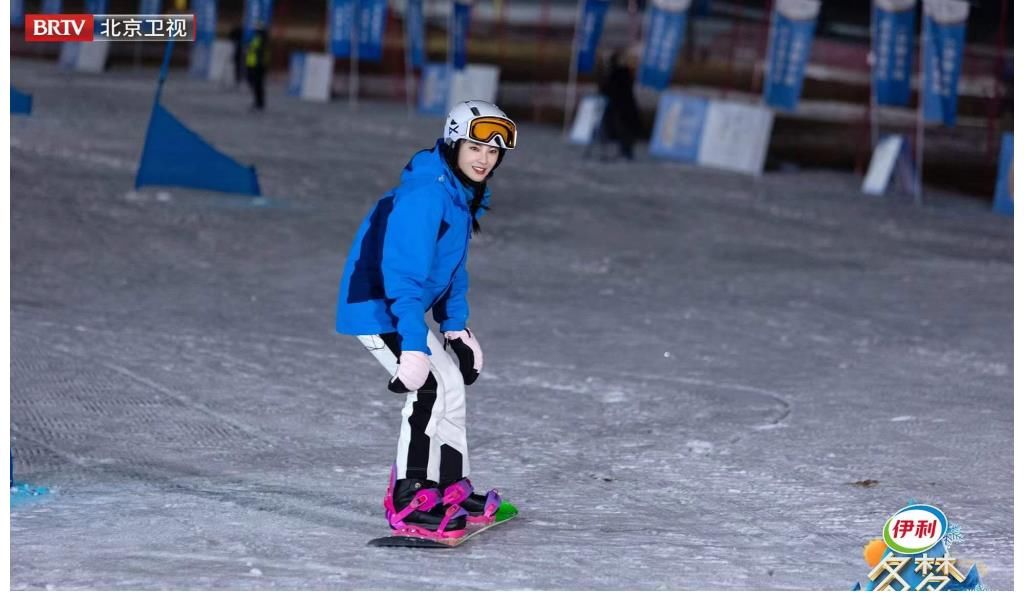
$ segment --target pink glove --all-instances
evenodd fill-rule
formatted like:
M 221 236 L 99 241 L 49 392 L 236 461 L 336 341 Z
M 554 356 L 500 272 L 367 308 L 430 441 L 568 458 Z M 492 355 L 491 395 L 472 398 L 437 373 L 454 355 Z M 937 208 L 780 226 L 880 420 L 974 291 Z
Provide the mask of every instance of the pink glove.
M 430 373 L 430 363 L 429 358 L 425 353 L 417 351 L 402 351 L 399 358 L 399 365 L 396 375 L 389 383 L 388 387 L 392 392 L 401 393 L 416 391 L 424 385 Z
M 482 350 L 479 343 L 469 330 L 449 331 L 445 333 L 445 346 L 451 346 L 459 361 L 459 367 L 466 385 L 471 385 L 477 378 L 482 370 L 483 361 Z

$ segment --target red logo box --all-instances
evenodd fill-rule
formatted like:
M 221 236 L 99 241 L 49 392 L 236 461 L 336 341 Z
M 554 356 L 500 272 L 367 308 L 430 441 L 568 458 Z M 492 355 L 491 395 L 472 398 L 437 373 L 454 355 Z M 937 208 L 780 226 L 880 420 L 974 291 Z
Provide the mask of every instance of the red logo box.
M 94 17 L 90 14 L 25 14 L 25 40 L 29 42 L 88 42 L 94 39 Z

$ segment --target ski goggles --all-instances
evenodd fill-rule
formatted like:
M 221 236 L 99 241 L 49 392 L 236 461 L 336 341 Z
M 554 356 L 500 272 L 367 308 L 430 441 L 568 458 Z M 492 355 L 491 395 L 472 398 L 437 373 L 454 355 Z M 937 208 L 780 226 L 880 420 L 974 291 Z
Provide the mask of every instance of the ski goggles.
M 495 138 L 499 138 L 505 149 L 514 149 L 516 142 L 516 124 L 507 118 L 497 117 L 476 117 L 470 121 L 468 133 L 470 139 L 485 144 L 490 144 Z

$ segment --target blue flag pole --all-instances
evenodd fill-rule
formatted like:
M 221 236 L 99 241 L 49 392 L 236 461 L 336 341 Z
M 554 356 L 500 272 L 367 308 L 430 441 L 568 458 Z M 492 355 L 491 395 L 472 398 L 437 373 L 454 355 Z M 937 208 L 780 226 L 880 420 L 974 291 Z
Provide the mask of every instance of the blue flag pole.
M 871 38 L 870 47 L 872 60 L 869 69 L 870 78 L 869 83 L 869 119 L 871 139 L 871 150 L 873 152 L 878 143 L 877 108 L 877 93 L 874 73 L 876 69 L 876 65 L 879 60 L 876 50 L 876 16 L 877 8 L 875 4 L 875 0 L 872 0 L 872 5 L 870 11 L 870 34 Z
M 155 107 L 159 103 L 163 87 L 169 71 L 169 66 L 173 48 L 174 41 L 170 39 L 167 43 L 162 64 L 160 71 L 158 83 L 155 96 L 154 105 Z
M 928 40 L 926 20 L 928 15 L 922 10 L 922 21 L 919 38 L 919 82 L 917 119 L 915 143 L 916 169 L 916 178 L 914 192 L 914 201 L 916 205 L 923 205 L 923 167 L 924 145 L 924 100 L 926 95 L 925 90 L 925 59 Z

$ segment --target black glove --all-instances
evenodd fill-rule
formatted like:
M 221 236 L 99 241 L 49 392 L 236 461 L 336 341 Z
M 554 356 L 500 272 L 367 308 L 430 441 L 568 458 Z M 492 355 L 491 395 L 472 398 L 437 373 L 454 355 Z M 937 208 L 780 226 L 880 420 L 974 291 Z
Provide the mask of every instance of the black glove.
M 445 333 L 445 348 L 450 346 L 458 359 L 459 367 L 465 385 L 472 385 L 477 379 L 482 368 L 483 359 L 480 344 L 470 331 L 468 329 L 461 331 L 450 331 Z

